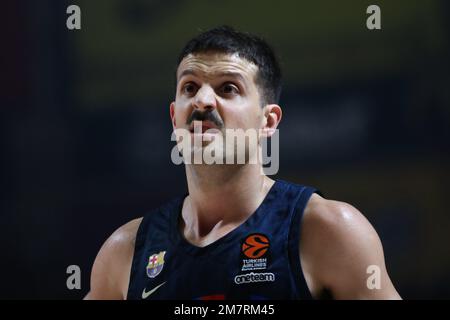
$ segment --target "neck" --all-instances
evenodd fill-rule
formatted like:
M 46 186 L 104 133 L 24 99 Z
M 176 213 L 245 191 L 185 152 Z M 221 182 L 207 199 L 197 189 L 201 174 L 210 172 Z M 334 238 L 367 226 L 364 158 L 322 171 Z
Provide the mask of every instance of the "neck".
M 270 189 L 274 181 L 261 173 L 261 165 L 246 164 L 241 166 L 233 165 L 186 165 L 186 174 L 188 183 L 189 195 L 186 199 L 183 208 L 183 226 L 185 237 L 197 242 L 218 230 L 222 230 L 225 233 L 238 226 L 248 218 L 258 207 L 262 202 Z

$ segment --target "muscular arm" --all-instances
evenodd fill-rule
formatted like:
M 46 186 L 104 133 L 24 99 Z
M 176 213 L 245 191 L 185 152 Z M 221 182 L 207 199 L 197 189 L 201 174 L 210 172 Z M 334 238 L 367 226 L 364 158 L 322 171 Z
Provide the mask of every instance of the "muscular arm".
M 314 297 L 318 298 L 324 290 L 329 291 L 334 299 L 401 299 L 390 279 L 386 269 L 382 244 L 375 230 L 362 214 L 358 210 L 346 203 L 324 199 L 318 195 L 314 194 L 308 204 L 303 217 L 301 246 L 300 250 L 302 266 L 308 286 Z M 380 271 L 380 289 L 370 289 L 366 282 L 371 275 L 367 273 L 368 266 L 376 266 Z
M 106 241 L 101 248 L 94 262 L 91 274 L 91 285 L 90 292 L 86 295 L 84 299 L 89 300 L 98 300 L 102 299 L 115 300 L 126 299 L 132 260 L 134 252 L 134 246 L 137 230 L 142 219 L 140 218 L 131 221 L 117 229 Z

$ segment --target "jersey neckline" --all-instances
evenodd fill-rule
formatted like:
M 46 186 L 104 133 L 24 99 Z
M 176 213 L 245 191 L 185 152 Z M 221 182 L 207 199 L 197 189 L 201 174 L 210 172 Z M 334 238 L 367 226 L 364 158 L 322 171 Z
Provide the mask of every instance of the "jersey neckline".
M 172 234 L 174 234 L 175 243 L 187 253 L 193 255 L 201 255 L 212 251 L 223 243 L 228 241 L 232 241 L 252 225 L 261 218 L 265 211 L 263 208 L 274 199 L 277 197 L 280 190 L 281 180 L 275 180 L 275 181 L 262 201 L 257 208 L 245 221 L 235 228 L 213 242 L 203 247 L 197 246 L 189 242 L 184 236 L 179 228 L 179 224 L 181 217 L 183 204 L 185 199 L 189 194 L 186 192 L 184 196 L 178 198 L 173 210 L 171 220 L 171 224 Z

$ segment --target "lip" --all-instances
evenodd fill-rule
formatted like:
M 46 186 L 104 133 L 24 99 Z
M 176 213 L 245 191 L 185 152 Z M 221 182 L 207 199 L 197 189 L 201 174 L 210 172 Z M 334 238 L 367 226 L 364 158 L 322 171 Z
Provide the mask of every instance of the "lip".
M 220 131 L 216 125 L 213 122 L 209 121 L 193 121 L 190 126 L 189 129 L 190 132 L 193 133 L 197 134 L 201 132 L 197 129 L 201 126 L 201 131 L 202 134 L 206 132 L 208 130 L 213 131 L 209 133 L 216 133 Z

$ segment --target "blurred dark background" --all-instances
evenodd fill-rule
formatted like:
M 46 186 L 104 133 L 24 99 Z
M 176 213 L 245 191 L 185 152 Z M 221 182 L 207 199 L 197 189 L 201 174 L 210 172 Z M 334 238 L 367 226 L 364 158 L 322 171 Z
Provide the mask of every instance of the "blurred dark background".
M 284 75 L 282 102 L 284 117 L 280 127 L 281 163 L 277 178 L 318 187 L 329 198 L 349 202 L 361 210 L 378 231 L 384 246 L 388 270 L 400 294 L 406 299 L 450 299 L 450 216 L 445 201 L 449 195 L 450 81 L 449 66 L 450 4 L 446 0 L 348 1 L 206 1 L 142 0 L 54 1 L 8 1 L 2 4 L 1 97 L 1 166 L 0 299 L 80 299 L 88 292 L 91 266 L 102 243 L 118 227 L 131 219 L 141 216 L 186 189 L 184 167 L 171 164 L 170 153 L 172 146 L 168 107 L 174 96 L 174 74 L 176 57 L 186 41 L 203 30 L 223 24 L 261 35 L 273 45 L 281 59 Z M 66 286 L 66 267 L 73 264 L 81 266 L 82 290 L 68 290 Z M 366 29 L 366 8 L 372 4 L 380 5 L 382 30 Z M 81 30 L 68 31 L 66 9 L 72 3 L 81 7 Z

